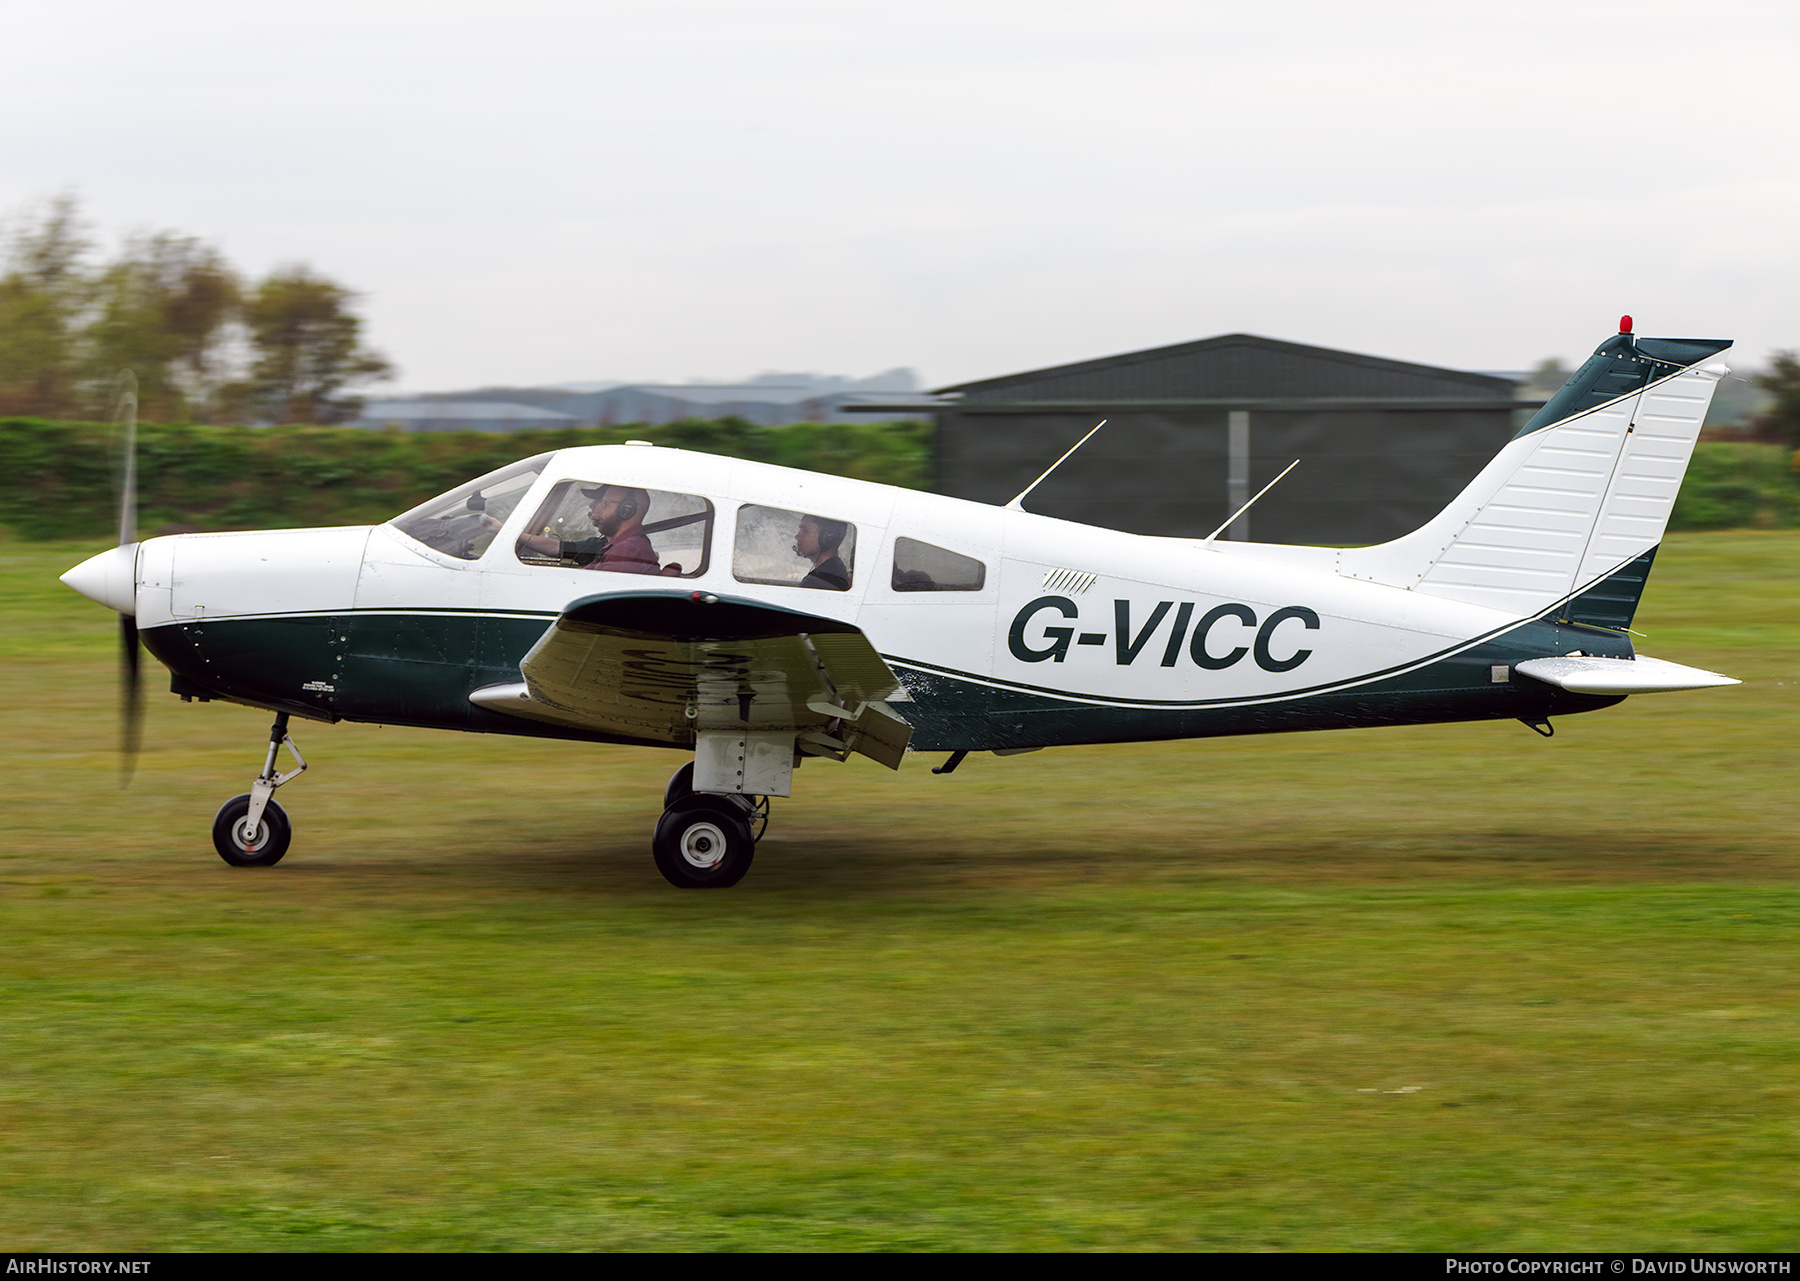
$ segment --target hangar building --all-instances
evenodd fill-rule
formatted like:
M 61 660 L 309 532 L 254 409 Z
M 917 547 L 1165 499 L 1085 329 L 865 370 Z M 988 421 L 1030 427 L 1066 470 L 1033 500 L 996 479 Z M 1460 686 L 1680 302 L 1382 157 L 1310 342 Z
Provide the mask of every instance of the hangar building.
M 1384 541 L 1415 529 L 1442 508 L 1515 433 L 1522 411 L 1542 402 L 1517 399 L 1514 378 L 1433 367 L 1239 333 L 941 388 L 936 395 L 938 492 L 1000 505 L 1019 492 L 1103 417 L 1109 423 L 1026 500 L 1033 512 L 1143 534 L 1203 538 L 1296 458 L 1300 464 L 1222 536 L 1266 542 L 1355 545 Z

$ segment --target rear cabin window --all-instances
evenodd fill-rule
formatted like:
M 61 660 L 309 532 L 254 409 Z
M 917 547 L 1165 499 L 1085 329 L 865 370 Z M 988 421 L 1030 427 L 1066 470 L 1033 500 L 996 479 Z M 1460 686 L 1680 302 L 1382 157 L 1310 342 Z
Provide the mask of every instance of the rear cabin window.
M 853 584 L 856 526 L 843 520 L 801 512 L 745 504 L 738 510 L 732 568 L 734 577 L 740 582 L 845 591 Z
M 896 538 L 891 583 L 894 592 L 979 592 L 985 584 L 985 564 L 979 560 L 911 538 Z
M 555 485 L 514 546 L 521 563 L 691 579 L 705 572 L 708 562 L 714 511 L 712 503 L 701 496 L 593 481 L 565 481 Z
M 487 550 L 496 533 L 541 474 L 552 455 L 546 453 L 492 472 L 398 516 L 391 523 L 394 528 L 442 553 L 465 560 L 476 560 Z

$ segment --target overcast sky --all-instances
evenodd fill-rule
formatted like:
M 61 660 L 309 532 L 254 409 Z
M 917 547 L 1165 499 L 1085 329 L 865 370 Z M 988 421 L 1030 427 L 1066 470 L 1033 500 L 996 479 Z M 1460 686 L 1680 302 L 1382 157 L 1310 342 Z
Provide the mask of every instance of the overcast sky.
M 657 0 L 650 2 L 311 0 L 305 4 L 61 2 L 7 5 L 0 209 L 71 188 L 105 232 L 168 227 L 212 239 L 246 270 L 303 260 L 363 292 L 371 340 L 399 364 L 406 389 L 597 379 L 727 378 L 775 368 L 857 374 L 910 364 L 936 385 L 1237 330 L 1464 368 L 1521 368 L 1547 355 L 1581 357 L 1629 310 L 1644 333 L 1736 337 L 1740 366 L 1800 341 L 1800 4 L 1755 2 L 1362 3 L 997 0 Z

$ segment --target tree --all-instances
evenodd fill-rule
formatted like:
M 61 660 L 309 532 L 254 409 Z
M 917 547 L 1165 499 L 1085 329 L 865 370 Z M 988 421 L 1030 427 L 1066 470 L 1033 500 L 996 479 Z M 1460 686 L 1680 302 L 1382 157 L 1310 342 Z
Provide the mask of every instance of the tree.
M 1559 358 L 1551 357 L 1538 362 L 1523 388 L 1528 392 L 1549 396 L 1560 390 L 1570 376 L 1570 372 L 1563 364 Z
M 360 345 L 362 321 L 349 310 L 357 295 L 302 265 L 280 268 L 259 283 L 246 300 L 243 313 L 252 349 L 250 376 L 237 390 L 247 405 L 257 416 L 276 422 L 331 423 L 351 417 L 361 408 L 361 398 L 341 394 L 353 384 L 393 377 L 393 367 L 383 356 Z
M 1758 434 L 1800 448 L 1800 353 L 1788 350 L 1772 353 L 1770 369 L 1754 378 L 1755 384 L 1772 395 L 1774 403 L 1753 421 Z
M 87 327 L 87 362 L 97 383 L 107 381 L 118 368 L 131 368 L 137 373 L 140 409 L 145 417 L 157 421 L 211 421 L 230 375 L 229 346 L 241 301 L 241 288 L 236 274 L 217 251 L 192 238 L 159 232 L 130 240 L 118 258 L 102 271 L 96 283 L 96 314 Z
M 14 223 L 6 248 L 6 270 L 0 277 L 0 413 L 71 416 L 86 408 L 80 384 L 81 327 L 92 297 L 92 281 L 84 261 L 92 247 L 75 198 L 67 193 L 47 201 L 40 211 L 28 211 Z
M 259 283 L 247 299 L 238 275 L 215 248 L 173 232 L 143 233 L 127 240 L 115 258 L 97 269 L 91 264 L 93 245 L 74 196 L 64 194 L 27 210 L 13 222 L 0 259 L 0 413 L 69 418 L 105 413 L 117 370 L 130 367 L 137 375 L 141 413 L 151 421 L 216 421 L 223 415 L 283 421 L 333 422 L 356 413 L 361 401 L 345 389 L 393 373 L 386 359 L 361 345 L 361 321 L 352 311 L 354 293 L 303 266 L 283 267 Z

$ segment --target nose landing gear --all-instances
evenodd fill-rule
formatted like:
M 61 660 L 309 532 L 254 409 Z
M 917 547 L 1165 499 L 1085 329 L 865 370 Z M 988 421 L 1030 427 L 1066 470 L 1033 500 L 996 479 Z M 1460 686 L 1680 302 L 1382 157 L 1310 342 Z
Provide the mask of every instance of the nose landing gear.
M 262 771 L 253 783 L 251 792 L 231 798 L 218 812 L 213 823 L 213 840 L 220 857 L 233 867 L 272 866 L 281 861 L 291 841 L 291 826 L 284 810 L 272 799 L 274 791 L 306 770 L 307 765 L 287 731 L 288 713 L 279 713 L 270 731 L 269 744 Z M 296 763 L 296 768 L 278 775 L 275 770 L 278 751 L 284 744 Z

